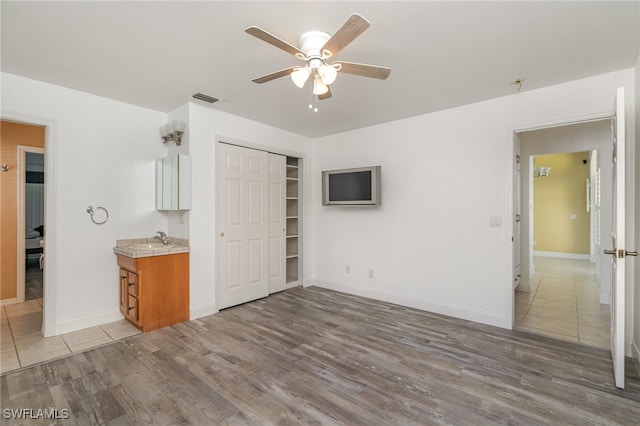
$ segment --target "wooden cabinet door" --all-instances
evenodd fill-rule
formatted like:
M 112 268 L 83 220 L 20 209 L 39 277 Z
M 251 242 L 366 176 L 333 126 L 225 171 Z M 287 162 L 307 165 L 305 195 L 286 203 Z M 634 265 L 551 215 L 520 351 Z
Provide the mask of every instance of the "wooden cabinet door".
M 129 320 L 137 325 L 140 325 L 139 320 L 139 304 L 138 295 L 139 279 L 138 274 L 130 271 L 128 271 L 127 290 L 127 312 L 126 316 Z
M 127 304 L 128 292 L 128 272 L 126 269 L 120 268 L 120 311 L 126 318 L 128 314 Z

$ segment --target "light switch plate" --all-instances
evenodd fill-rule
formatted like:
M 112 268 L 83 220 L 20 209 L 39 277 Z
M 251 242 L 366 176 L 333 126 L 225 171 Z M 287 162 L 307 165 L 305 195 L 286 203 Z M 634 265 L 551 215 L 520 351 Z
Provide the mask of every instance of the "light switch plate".
M 502 227 L 502 218 L 499 216 L 491 216 L 489 222 L 489 226 L 492 227 Z

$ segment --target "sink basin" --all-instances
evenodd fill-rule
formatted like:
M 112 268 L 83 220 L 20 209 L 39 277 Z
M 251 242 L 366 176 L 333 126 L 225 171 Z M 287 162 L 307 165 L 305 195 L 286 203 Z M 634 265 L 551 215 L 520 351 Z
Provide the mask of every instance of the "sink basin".
M 174 247 L 174 244 L 171 244 L 165 245 L 161 243 L 136 243 L 138 244 L 133 244 L 127 247 L 130 249 L 137 250 L 151 250 L 166 249 Z

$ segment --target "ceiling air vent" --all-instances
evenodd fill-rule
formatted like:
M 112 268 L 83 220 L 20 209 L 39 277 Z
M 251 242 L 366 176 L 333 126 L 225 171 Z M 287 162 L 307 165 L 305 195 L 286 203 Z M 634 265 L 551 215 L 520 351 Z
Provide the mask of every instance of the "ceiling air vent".
M 214 103 L 220 100 L 216 98 L 205 94 L 199 93 L 197 93 L 193 95 L 193 98 L 206 102 L 213 104 Z

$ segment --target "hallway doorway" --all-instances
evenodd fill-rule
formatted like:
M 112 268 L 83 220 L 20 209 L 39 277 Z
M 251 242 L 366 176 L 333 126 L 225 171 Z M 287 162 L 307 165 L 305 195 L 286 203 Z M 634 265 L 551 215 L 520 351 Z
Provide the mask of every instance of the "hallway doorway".
M 610 344 L 609 294 L 610 290 L 610 262 L 602 258 L 601 229 L 610 229 L 611 215 L 610 119 L 594 121 L 529 131 L 518 133 L 522 158 L 521 186 L 522 236 L 520 247 L 522 254 L 522 283 L 515 288 L 514 328 L 520 330 L 607 349 Z M 547 164 L 535 163 L 537 159 L 551 160 L 555 156 L 562 161 L 576 163 L 571 170 L 562 171 L 559 163 L 554 163 L 549 171 L 541 168 Z M 551 188 L 555 171 L 557 179 L 576 180 L 570 189 Z M 536 197 L 534 185 L 547 191 L 545 200 Z M 596 174 L 600 190 L 596 191 Z M 597 213 L 595 207 L 596 200 L 598 204 Z
M 2 120 L 1 133 L 2 147 L 2 210 L 1 221 L 2 237 L 2 278 L 0 287 L 1 303 L 11 313 L 28 313 L 28 320 L 21 329 L 43 336 L 43 315 L 44 279 L 42 257 L 44 250 L 45 200 L 45 127 L 11 121 Z M 3 319 L 3 332 L 7 332 L 7 325 Z

